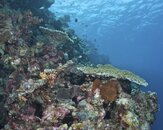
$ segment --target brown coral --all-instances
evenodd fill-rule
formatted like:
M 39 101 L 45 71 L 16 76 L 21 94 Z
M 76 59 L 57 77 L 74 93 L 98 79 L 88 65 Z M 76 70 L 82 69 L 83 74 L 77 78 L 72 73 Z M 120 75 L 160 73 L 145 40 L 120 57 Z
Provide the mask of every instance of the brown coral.
M 92 86 L 92 92 L 94 93 L 97 88 L 99 88 L 102 83 L 100 79 L 95 79 Z
M 116 100 L 118 96 L 118 92 L 120 85 L 119 81 L 115 79 L 108 80 L 107 83 L 101 83 L 103 82 L 99 79 L 97 79 L 93 82 L 92 91 L 92 92 L 96 92 L 94 91 L 98 88 L 100 91 L 101 98 L 104 99 L 105 102 L 112 102 Z

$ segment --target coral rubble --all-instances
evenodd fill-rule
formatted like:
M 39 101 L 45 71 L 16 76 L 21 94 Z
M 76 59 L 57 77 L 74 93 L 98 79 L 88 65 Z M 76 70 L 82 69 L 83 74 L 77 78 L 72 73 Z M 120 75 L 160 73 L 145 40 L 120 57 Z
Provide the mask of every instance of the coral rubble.
M 83 66 L 89 64 L 86 46 L 82 40 L 75 35 L 73 31 L 66 27 L 66 23 L 62 17 L 59 21 L 46 9 L 55 1 L 51 0 L 36 0 L 33 4 L 33 0 L 0 0 L 0 8 L 0 77 L 0 129 L 5 130 L 150 130 L 151 125 L 155 119 L 155 114 L 158 110 L 157 94 L 153 92 L 144 92 L 140 90 L 140 86 L 147 86 L 148 84 L 145 80 L 129 71 L 121 70 L 110 65 L 98 65 L 97 67 L 87 66 Z

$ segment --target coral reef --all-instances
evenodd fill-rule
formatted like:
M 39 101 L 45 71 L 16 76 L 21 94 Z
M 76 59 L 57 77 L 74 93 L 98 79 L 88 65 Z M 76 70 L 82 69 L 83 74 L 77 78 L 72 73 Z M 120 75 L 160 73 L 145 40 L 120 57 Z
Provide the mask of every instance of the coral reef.
M 54 44 L 66 43 L 65 44 L 68 42 L 73 43 L 75 42 L 70 38 L 69 37 L 67 33 L 57 30 L 54 30 L 40 26 L 39 29 L 40 27 L 40 29 L 47 38 L 48 42 Z
M 93 83 L 92 88 L 92 92 L 95 93 L 96 93 L 96 89 L 98 91 L 97 89 L 99 89 L 102 100 L 103 98 L 105 102 L 112 102 L 116 100 L 118 96 L 118 90 L 120 86 L 120 84 L 117 80 L 113 79 L 109 80 L 105 83 L 101 83 L 103 82 L 98 79 L 96 79 Z
M 157 94 L 153 92 L 145 92 L 141 91 L 140 86 L 147 86 L 148 84 L 145 80 L 136 75 L 131 72 L 125 70 L 121 70 L 110 65 L 98 65 L 97 67 L 87 66 L 83 66 L 89 64 L 88 55 L 88 49 L 83 41 L 74 34 L 74 31 L 69 29 L 66 22 L 66 16 L 57 20 L 55 18 L 47 9 L 54 1 L 52 0 L 37 0 L 34 2 L 31 0 L 0 0 L 0 8 L 0 77 L 0 129 L 3 130 L 150 130 L 150 126 L 155 120 L 155 114 L 158 110 Z
M 0 45 L 3 44 L 9 40 L 7 39 L 10 39 L 12 35 L 12 28 L 13 30 L 12 19 L 10 17 L 10 11 L 6 9 L 0 9 L 0 20 L 1 18 L 0 23 Z
M 145 80 L 131 72 L 126 70 L 121 70 L 111 65 L 97 65 L 97 67 L 85 66 L 81 67 L 83 66 L 80 67 L 79 65 L 78 69 L 84 72 L 85 74 L 90 75 L 100 76 L 109 77 L 114 77 L 118 79 L 126 79 L 139 85 L 145 86 L 149 85 L 148 84 Z

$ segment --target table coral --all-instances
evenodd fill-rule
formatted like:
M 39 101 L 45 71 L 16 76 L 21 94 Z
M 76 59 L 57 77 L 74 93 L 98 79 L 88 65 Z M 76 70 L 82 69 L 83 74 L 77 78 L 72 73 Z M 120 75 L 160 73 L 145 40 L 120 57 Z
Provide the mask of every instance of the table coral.
M 47 37 L 48 41 L 52 43 L 52 44 L 56 44 L 57 45 L 61 43 L 68 43 L 66 42 L 74 43 L 74 41 L 69 37 L 67 33 L 64 32 L 59 30 L 55 30 L 40 26 L 41 27 L 39 27 L 43 34 L 45 34 Z
M 147 86 L 148 84 L 145 80 L 131 72 L 126 70 L 121 70 L 113 66 L 108 64 L 109 65 L 99 65 L 95 67 L 89 66 L 80 66 L 77 68 L 85 73 L 85 74 L 90 75 L 98 76 L 107 77 L 114 77 L 118 79 L 124 79 L 124 80 L 126 79 L 130 81 L 143 86 Z

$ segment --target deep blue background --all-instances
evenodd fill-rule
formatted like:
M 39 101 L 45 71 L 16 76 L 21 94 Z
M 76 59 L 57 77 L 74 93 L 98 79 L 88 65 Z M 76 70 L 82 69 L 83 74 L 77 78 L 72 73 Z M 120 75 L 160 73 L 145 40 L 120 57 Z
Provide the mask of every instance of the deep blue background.
M 162 126 L 163 116 L 162 108 L 163 106 L 163 43 L 163 0 L 108 0 L 104 1 L 98 0 L 72 0 L 66 1 L 60 0 L 56 0 L 56 2 L 50 9 L 57 16 L 70 15 L 71 18 L 70 27 L 74 29 L 79 36 L 89 41 L 91 41 L 97 49 L 99 53 L 104 55 L 109 56 L 110 62 L 114 65 L 122 69 L 130 70 L 137 74 L 141 76 L 148 81 L 149 85 L 147 88 L 143 88 L 143 90 L 148 91 L 153 91 L 157 92 L 160 106 L 160 110 L 157 115 L 157 120 L 151 130 L 163 130 L 163 124 Z M 77 19 L 77 21 L 74 20 Z

